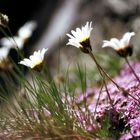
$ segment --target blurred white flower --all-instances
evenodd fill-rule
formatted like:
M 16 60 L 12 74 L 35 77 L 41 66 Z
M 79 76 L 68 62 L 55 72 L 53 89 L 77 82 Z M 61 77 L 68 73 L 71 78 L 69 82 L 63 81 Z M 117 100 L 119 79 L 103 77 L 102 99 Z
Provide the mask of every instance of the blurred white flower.
M 37 26 L 37 23 L 34 21 L 30 21 L 28 22 L 27 22 L 18 30 L 17 35 L 18 36 L 24 40 L 30 38 L 33 32 Z
M 9 38 L 5 37 L 1 38 L 0 40 L 0 44 L 1 46 L 9 48 L 9 50 L 12 48 L 16 48 L 17 45 L 19 49 L 23 48 L 24 44 L 24 40 L 21 38 L 17 36 L 14 36 Z
M 39 70 L 43 67 L 42 66 L 44 59 L 45 54 L 48 49 L 43 48 L 40 52 L 40 50 L 34 52 L 33 55 L 30 56 L 29 59 L 25 58 L 21 61 L 18 63 L 24 65 L 31 68 L 32 69 Z
M 126 32 L 120 40 L 116 39 L 118 38 L 113 38 L 109 40 L 111 41 L 104 40 L 103 43 L 102 48 L 109 47 L 113 48 L 121 57 L 125 57 L 129 55 L 130 56 L 132 55 L 133 49 L 132 51 L 132 46 L 130 45 L 130 41 L 131 37 L 135 35 L 135 33 L 133 32 L 127 32 L 127 34 Z
M 19 47 L 17 48 L 22 49 L 27 41 L 32 35 L 33 32 L 37 26 L 37 23 L 34 21 L 30 21 L 28 22 L 27 22 L 18 30 L 17 35 L 10 37 L 4 37 L 0 39 L 0 47 L 1 45 L 0 52 L 0 69 L 5 68 L 7 64 L 10 64 L 10 60 L 9 62 L 8 57 L 9 51 L 13 48 Z M 0 13 L 0 25 L 5 23 L 5 27 L 6 25 L 5 21 L 6 22 L 10 21 L 9 20 L 7 16 Z
M 7 59 L 7 57 L 9 53 L 9 48 L 7 47 L 1 47 L 0 50 L 0 61 L 4 59 Z
M 8 56 L 10 49 L 7 47 L 1 47 L 0 50 L 0 70 L 8 70 L 12 67 L 12 63 L 11 65 L 9 58 L 8 60 Z
M 18 30 L 17 35 L 10 38 L 4 37 L 0 39 L 0 44 L 1 46 L 5 46 L 11 48 L 19 47 L 17 48 L 21 49 L 25 46 L 24 45 L 27 41 L 32 35 L 33 32 L 37 26 L 36 22 L 34 21 L 30 21 L 28 22 L 27 22 Z
M 92 27 L 92 22 L 87 22 L 85 26 L 82 26 L 81 30 L 80 28 L 76 28 L 76 31 L 72 30 L 71 33 L 72 34 L 66 34 L 69 38 L 67 45 L 71 45 L 81 49 L 83 52 L 88 53 L 89 53 L 89 49 L 88 51 L 89 48 L 91 51 L 90 39 L 90 35 L 93 28 Z

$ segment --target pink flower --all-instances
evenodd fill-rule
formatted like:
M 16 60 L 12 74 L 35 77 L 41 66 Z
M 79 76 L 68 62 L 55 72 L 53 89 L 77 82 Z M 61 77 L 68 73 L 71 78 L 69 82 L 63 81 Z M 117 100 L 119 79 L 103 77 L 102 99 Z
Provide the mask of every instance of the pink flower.
M 130 140 L 132 137 L 133 136 L 129 133 L 125 133 L 127 134 L 122 135 L 119 140 Z

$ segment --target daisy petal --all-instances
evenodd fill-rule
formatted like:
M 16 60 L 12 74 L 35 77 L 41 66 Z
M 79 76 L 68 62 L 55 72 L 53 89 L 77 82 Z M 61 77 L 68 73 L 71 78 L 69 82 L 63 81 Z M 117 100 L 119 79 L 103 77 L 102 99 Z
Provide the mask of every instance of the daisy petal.
M 45 54 L 48 49 L 43 48 L 40 52 L 40 50 L 34 52 L 33 55 L 29 56 L 29 59 L 26 58 L 19 62 L 19 64 L 20 64 L 24 65 L 33 69 L 42 64 L 44 59 L 44 56 Z
M 66 34 L 69 38 L 68 43 L 65 45 L 70 45 L 74 46 L 78 48 L 81 48 L 82 46 L 83 50 L 88 48 L 89 47 L 91 49 L 90 41 L 89 40 L 91 32 L 93 28 L 92 27 L 92 22 L 86 22 L 86 25 L 81 27 L 81 30 L 80 28 L 76 28 L 74 32 L 74 30 L 71 30 L 71 34 Z M 86 52 L 88 52 L 87 50 Z M 90 43 L 87 43 L 88 42 Z
M 128 32 L 124 34 L 121 40 L 120 39 L 121 44 L 128 46 L 129 43 L 132 36 L 136 35 L 135 34 L 134 32 Z

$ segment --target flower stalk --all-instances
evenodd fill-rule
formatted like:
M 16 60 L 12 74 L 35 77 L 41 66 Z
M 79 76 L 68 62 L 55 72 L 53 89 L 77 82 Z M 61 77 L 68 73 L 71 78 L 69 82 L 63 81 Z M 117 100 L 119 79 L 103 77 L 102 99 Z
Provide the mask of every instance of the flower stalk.
M 96 65 L 99 72 L 103 79 L 104 85 L 105 83 L 106 85 L 104 76 L 106 76 L 118 89 L 118 90 L 122 91 L 122 92 L 124 95 L 125 96 L 129 95 L 130 96 L 134 99 L 139 102 L 136 98 L 129 94 L 129 92 L 122 87 L 117 84 L 110 76 L 100 65 L 97 61 L 93 53 L 92 52 L 92 48 L 90 42 L 90 38 L 91 32 L 93 28 L 92 27 L 92 22 L 87 22 L 85 26 L 82 26 L 82 28 L 76 28 L 76 31 L 72 30 L 71 33 L 72 34 L 67 34 L 68 38 L 69 36 L 69 40 L 67 44 L 67 45 L 71 45 L 76 47 L 80 49 L 83 53 L 89 54 L 91 58 L 92 58 Z M 118 40 L 117 38 L 113 38 L 109 41 L 105 40 L 103 41 L 104 43 L 102 47 L 110 47 L 114 48 L 117 53 L 122 57 L 125 57 L 129 55 L 131 56 L 133 51 L 131 46 L 130 46 L 129 42 L 132 36 L 136 35 L 135 34 L 134 32 L 128 32 L 123 35 L 122 39 Z M 112 102 L 110 97 L 109 92 L 107 93 L 110 100 L 110 102 Z M 106 89 L 107 91 L 107 88 Z
M 126 62 L 131 70 L 135 77 L 139 82 L 140 84 L 140 80 L 138 76 L 135 72 L 130 63 L 129 62 L 128 58 L 126 57 L 124 58 Z
M 135 100 L 139 102 L 140 104 L 140 101 L 132 95 L 126 90 L 122 87 L 117 84 L 110 76 L 106 71 L 105 73 L 105 71 L 100 65 L 97 61 L 93 53 L 89 50 L 89 54 L 91 58 L 92 58 L 95 63 L 97 67 L 99 72 L 103 78 L 104 79 L 103 73 L 104 74 L 118 89 L 118 90 L 122 91 L 122 92 L 124 95 L 125 96 L 129 95 L 131 97 Z M 110 101 L 111 103 L 111 99 L 109 94 L 107 92 L 109 99 L 110 97 Z M 105 80 L 104 83 L 105 85 Z
M 111 78 L 103 69 L 99 64 L 96 59 L 94 55 L 91 51 L 90 49 L 88 54 L 91 56 L 91 57 L 95 63 L 100 74 L 103 79 L 103 83 L 104 83 L 107 94 L 110 101 L 110 105 L 111 103 L 112 108 L 115 108 L 113 106 L 113 102 L 110 95 L 108 90 L 107 87 L 104 75 L 105 75 L 110 79 L 111 79 L 114 84 L 118 87 L 119 87 Z

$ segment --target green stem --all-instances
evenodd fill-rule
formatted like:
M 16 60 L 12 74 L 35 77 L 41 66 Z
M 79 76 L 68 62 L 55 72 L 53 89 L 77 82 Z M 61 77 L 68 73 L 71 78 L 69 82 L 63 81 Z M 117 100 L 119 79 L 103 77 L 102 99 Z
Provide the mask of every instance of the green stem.
M 100 66 L 95 57 L 91 51 L 89 51 L 89 54 L 94 61 L 96 65 L 98 68 L 99 69 L 101 70 L 108 79 L 112 81 L 112 83 L 114 83 L 119 90 L 120 88 L 120 86 L 107 74 L 104 69 Z
M 102 91 L 103 87 L 103 83 L 99 92 L 99 93 L 96 104 L 95 108 L 94 115 L 96 114 L 96 110 L 99 102 Z
M 131 65 L 130 65 L 129 61 L 127 57 L 125 57 L 125 60 L 132 72 L 136 78 L 139 82 L 140 84 L 140 80 L 138 76 L 135 72 Z
M 96 59 L 91 51 L 89 51 L 89 55 L 91 56 L 95 63 L 100 74 L 103 79 L 103 83 L 104 83 L 107 94 L 110 101 L 110 103 L 113 109 L 114 109 L 113 102 L 110 95 L 108 90 L 107 87 L 105 80 L 105 78 L 103 74 L 104 72 L 100 65 L 98 63 Z M 102 72 L 103 72 L 103 73 L 102 74 Z M 106 73 L 106 72 L 105 71 L 105 73 Z M 111 78 L 110 77 L 110 79 L 111 79 Z M 114 83 L 114 82 L 113 81 L 113 83 Z
M 113 100 L 112 100 L 107 87 L 106 82 L 104 79 L 104 83 L 107 94 L 110 101 L 110 103 L 114 111 L 115 111 L 113 103 Z
M 139 102 L 140 104 L 140 101 L 132 95 L 126 90 L 122 87 L 117 84 L 105 71 L 99 64 L 96 59 L 92 52 L 90 51 L 92 50 L 89 50 L 89 54 L 94 61 L 99 71 L 99 72 L 103 78 L 103 74 L 115 85 L 116 85 L 117 88 L 122 91 L 122 92 L 125 96 L 128 95 L 134 99 L 135 100 Z M 102 74 L 102 72 L 103 72 L 103 73 Z

